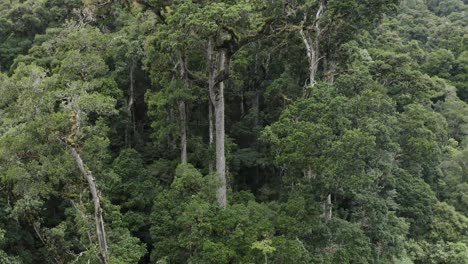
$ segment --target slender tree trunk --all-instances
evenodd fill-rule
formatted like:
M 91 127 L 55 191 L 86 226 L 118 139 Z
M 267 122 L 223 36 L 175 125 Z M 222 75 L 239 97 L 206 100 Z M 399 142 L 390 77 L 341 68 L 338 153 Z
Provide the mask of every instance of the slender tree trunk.
M 317 83 L 316 81 L 319 63 L 322 58 L 320 55 L 320 41 L 321 37 L 320 18 L 324 15 L 326 0 L 320 0 L 319 6 L 312 24 L 313 29 L 313 33 L 311 29 L 304 30 L 308 17 L 304 15 L 303 24 L 301 27 L 300 34 L 305 46 L 308 62 L 308 67 L 309 79 L 304 88 L 303 97 L 309 97 Z M 332 217 L 332 209 L 331 194 L 328 194 L 326 199 L 323 205 L 325 222 L 329 222 Z M 309 167 L 305 172 L 305 177 L 310 180 L 314 178 L 313 170 Z
M 224 83 L 222 80 L 216 87 L 216 77 L 219 72 L 223 72 L 225 70 L 226 58 L 226 50 L 221 50 L 219 55 L 215 57 L 214 53 L 212 40 L 209 40 L 207 50 L 209 70 L 209 90 L 210 98 L 213 104 L 214 110 L 216 153 L 216 169 L 220 184 L 217 191 L 217 199 L 218 203 L 221 207 L 225 208 L 227 204 L 226 195 L 227 188 L 226 187 L 226 172 L 225 149 L 224 149 L 225 141 L 224 102 Z
M 334 78 L 336 70 L 337 64 L 335 60 L 331 59 L 327 59 L 326 55 L 324 58 L 323 64 L 324 72 L 324 80 L 328 83 L 333 84 L 334 82 Z
M 255 57 L 254 77 L 253 84 L 253 88 L 255 92 L 252 102 L 252 109 L 254 113 L 254 125 L 255 129 L 258 125 L 259 121 L 259 106 L 260 92 L 259 90 L 260 82 L 258 79 L 259 74 L 257 68 L 258 70 L 258 54 L 256 54 Z M 265 76 L 262 77 L 265 78 Z
M 310 181 L 316 178 L 315 177 L 315 176 L 313 172 L 311 167 L 309 166 L 307 170 L 304 171 L 304 175 L 307 180 Z
M 332 216 L 332 207 L 331 194 L 329 193 L 324 203 L 324 214 L 325 222 L 329 222 L 331 220 Z
M 53 256 L 54 253 L 49 249 L 51 248 L 46 238 L 41 234 L 40 225 L 38 222 L 33 222 L 30 218 L 29 221 L 33 227 L 34 230 L 42 243 L 45 247 L 48 252 L 49 255 L 54 259 L 56 264 L 62 264 L 63 262 L 60 258 L 59 256 Z M 10 263 L 9 261 L 8 263 Z
M 244 115 L 245 110 L 244 107 L 244 94 L 243 90 L 241 90 L 240 95 L 240 109 L 241 117 L 245 116 Z
M 135 99 L 134 94 L 134 70 L 135 66 L 133 63 L 130 67 L 129 77 L 130 81 L 129 92 L 129 96 L 127 106 L 127 113 L 131 123 L 132 131 L 133 131 L 132 138 L 134 138 L 136 133 L 136 127 L 135 123 L 133 107 Z M 132 141 L 128 139 L 128 133 L 126 128 L 126 145 L 130 145 L 127 143 Z
M 181 155 L 181 163 L 187 163 L 187 137 L 186 118 L 187 120 L 186 113 L 186 106 L 184 101 L 180 101 L 179 103 L 180 123 L 180 135 Z
M 180 138 L 181 158 L 181 163 L 187 163 L 187 116 L 186 103 L 182 100 L 181 99 L 178 106 L 179 110 L 180 124 Z M 180 76 L 180 77 L 183 81 L 187 89 L 189 85 L 188 78 L 186 70 L 186 62 L 181 51 L 179 51 Z
M 211 100 L 211 98 L 210 97 L 208 101 L 209 115 L 209 149 L 211 150 L 213 146 L 214 140 L 214 135 L 213 137 L 214 132 L 213 117 L 213 104 Z M 209 161 L 209 171 L 212 172 L 214 167 L 212 158 L 210 156 Z
M 74 136 L 74 144 L 70 145 L 72 155 L 75 159 L 75 161 L 79 169 L 83 176 L 87 181 L 94 205 L 94 213 L 96 228 L 96 235 L 98 239 L 99 249 L 99 257 L 104 264 L 108 262 L 108 248 L 106 238 L 105 226 L 102 214 L 103 211 L 100 202 L 100 197 L 98 189 L 97 189 L 95 177 L 93 176 L 91 172 L 84 163 L 77 148 L 76 147 L 76 143 L 78 139 L 78 133 L 80 129 L 81 121 L 81 112 L 79 108 L 78 108 L 75 114 L 74 127 L 72 127 L 72 133 Z
M 304 25 L 307 20 L 307 16 L 304 16 L 303 23 L 300 32 L 301 37 L 304 43 L 308 60 L 308 64 L 309 80 L 308 85 L 306 84 L 304 88 L 304 97 L 309 97 L 311 92 L 316 84 L 316 77 L 320 59 L 319 55 L 321 31 L 319 21 L 322 16 L 324 12 L 325 6 L 325 0 L 320 0 L 319 8 L 317 11 L 313 25 L 314 37 L 309 30 L 304 30 Z
M 318 67 L 318 51 L 316 48 L 315 42 L 310 35 L 310 33 L 301 29 L 300 32 L 303 41 L 306 48 L 306 52 L 308 60 L 308 67 L 309 79 L 308 81 L 310 88 L 314 87 L 316 83 L 316 75 Z

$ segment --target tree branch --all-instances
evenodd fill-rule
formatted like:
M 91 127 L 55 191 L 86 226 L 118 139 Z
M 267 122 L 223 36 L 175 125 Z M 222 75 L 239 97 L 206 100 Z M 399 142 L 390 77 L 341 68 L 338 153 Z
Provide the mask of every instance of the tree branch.
M 224 81 L 228 79 L 230 75 L 229 70 L 229 65 L 227 65 L 226 69 L 222 71 L 221 70 L 215 78 L 215 86 L 219 84 L 219 83 Z
M 258 40 L 272 32 L 270 25 L 273 23 L 274 19 L 272 18 L 268 18 L 263 25 L 258 31 L 253 34 L 246 36 L 242 38 L 231 28 L 227 27 L 222 28 L 232 37 L 228 40 L 224 40 L 221 44 L 216 46 L 216 50 L 224 49 L 226 52 L 227 59 L 231 57 L 239 50 L 244 46 L 250 43 Z

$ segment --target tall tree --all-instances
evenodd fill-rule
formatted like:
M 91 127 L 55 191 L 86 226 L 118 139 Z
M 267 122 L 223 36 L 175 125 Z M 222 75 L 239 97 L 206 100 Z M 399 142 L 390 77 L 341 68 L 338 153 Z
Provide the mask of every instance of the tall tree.
M 398 1 L 394 0 L 390 1 L 371 1 L 373 0 L 363 1 L 348 0 L 346 1 L 307 0 L 305 1 L 289 1 L 285 8 L 285 23 L 293 26 L 290 30 L 298 32 L 303 42 L 306 51 L 308 66 L 308 77 L 304 87 L 304 96 L 308 97 L 313 89 L 316 85 L 320 66 L 322 64 L 322 75 L 324 80 L 332 81 L 335 73 L 338 56 L 337 52 L 340 45 L 351 39 L 358 31 L 367 29 L 374 24 L 376 20 L 380 19 L 385 12 L 395 9 Z
M 244 46 L 263 37 L 271 32 L 271 19 L 264 16 L 261 12 L 264 3 L 261 1 L 258 3 L 240 1 L 231 3 L 219 2 L 211 2 L 201 7 L 198 12 L 191 14 L 191 21 L 188 25 L 205 40 L 206 46 L 208 77 L 208 88 L 210 103 L 213 107 L 216 150 L 216 171 L 218 175 L 220 183 L 217 193 L 218 202 L 221 207 L 226 207 L 227 203 L 227 188 L 226 165 L 225 140 L 225 82 L 229 78 L 230 66 L 232 57 Z M 210 22 L 207 26 L 203 22 L 207 17 Z

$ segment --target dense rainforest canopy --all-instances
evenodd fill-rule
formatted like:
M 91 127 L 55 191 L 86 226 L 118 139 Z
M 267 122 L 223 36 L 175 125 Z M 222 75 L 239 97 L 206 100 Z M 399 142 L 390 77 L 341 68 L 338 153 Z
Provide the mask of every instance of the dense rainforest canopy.
M 110 263 L 114 264 L 161 263 L 373 263 L 468 264 L 468 2 L 464 0 L 113 0 L 0 0 L 0 263 L 30 264 L 51 263 Z

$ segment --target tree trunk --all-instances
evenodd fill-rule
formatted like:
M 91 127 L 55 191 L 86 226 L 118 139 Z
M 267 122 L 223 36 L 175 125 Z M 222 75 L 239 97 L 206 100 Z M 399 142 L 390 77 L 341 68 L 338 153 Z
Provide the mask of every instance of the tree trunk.
M 259 112 L 260 94 L 259 87 L 261 82 L 259 79 L 259 74 L 257 69 L 258 67 L 258 52 L 255 56 L 254 76 L 253 84 L 253 88 L 255 93 L 252 102 L 252 109 L 254 113 L 254 126 L 256 129 L 259 123 Z M 264 79 L 267 76 L 263 76 Z
M 331 220 L 332 216 L 332 207 L 331 194 L 329 193 L 324 203 L 324 218 L 327 223 Z
M 335 60 L 331 59 L 324 58 L 323 66 L 324 70 L 324 79 L 327 83 L 332 84 L 334 83 L 334 78 L 336 71 L 337 63 Z
M 209 111 L 209 148 L 211 151 L 214 142 L 214 138 L 213 134 L 214 134 L 213 115 L 213 104 L 211 100 L 211 98 L 210 97 L 208 101 Z M 212 158 L 210 156 L 209 161 L 209 172 L 212 172 L 214 167 Z
M 95 179 L 91 172 L 92 171 L 87 170 L 79 153 L 75 147 L 71 147 L 71 151 L 80 170 L 83 176 L 84 176 L 88 183 L 92 197 L 93 202 L 94 204 L 96 229 L 96 233 L 98 240 L 100 251 L 100 258 L 103 263 L 107 263 L 108 259 L 107 253 L 108 249 L 106 240 L 106 236 L 103 217 L 102 216 L 102 209 L 100 203 L 99 193 L 97 189 Z
M 79 108 L 78 108 L 75 114 L 74 121 L 72 128 L 72 135 L 74 135 L 74 144 L 70 145 L 72 155 L 75 159 L 77 165 L 84 178 L 87 180 L 92 198 L 94 205 L 94 213 L 96 228 L 96 235 L 98 239 L 99 249 L 99 257 L 104 264 L 108 262 L 108 248 L 106 239 L 105 226 L 104 221 L 102 215 L 102 208 L 101 208 L 99 192 L 96 185 L 96 181 L 90 170 L 86 166 L 83 161 L 76 147 L 76 143 L 78 139 L 78 133 L 80 129 L 81 121 L 81 112 Z
M 227 203 L 226 198 L 226 172 L 225 149 L 225 121 L 224 116 L 225 112 L 224 95 L 224 80 L 219 83 L 217 99 L 215 106 L 215 118 L 216 140 L 216 169 L 219 177 L 220 185 L 217 194 L 218 202 L 221 206 L 225 208 Z M 220 71 L 224 71 L 225 61 L 225 50 L 221 51 L 219 63 Z
M 135 99 L 134 94 L 134 70 L 135 66 L 133 63 L 130 67 L 129 77 L 130 81 L 129 90 L 129 96 L 127 106 L 127 113 L 130 120 L 133 134 L 132 133 L 132 138 L 134 138 L 136 133 L 136 128 L 134 114 L 133 107 Z M 131 140 L 128 140 L 128 133 L 126 128 L 126 145 L 132 145 L 128 142 L 131 142 Z
M 313 88 L 316 84 L 316 76 L 319 64 L 320 59 L 319 54 L 321 31 L 319 21 L 322 16 L 324 12 L 325 6 L 325 1 L 321 0 L 313 24 L 314 38 L 309 30 L 304 30 L 305 24 L 306 24 L 307 16 L 308 15 L 304 16 L 303 23 L 301 27 L 300 34 L 305 46 L 308 60 L 308 65 L 309 79 L 308 86 L 306 82 L 303 97 L 309 97 Z
M 186 106 L 184 101 L 180 101 L 179 103 L 180 123 L 180 135 L 181 155 L 181 163 L 187 163 L 187 139 L 186 116 Z
M 240 92 L 240 117 L 243 117 L 244 115 L 244 110 L 245 112 L 244 105 L 244 93 L 242 89 Z
M 224 149 L 225 141 L 224 102 L 224 81 L 220 81 L 218 85 L 216 85 L 216 77 L 220 72 L 224 72 L 226 61 L 226 50 L 221 50 L 219 56 L 214 56 L 214 52 L 212 44 L 212 40 L 209 40 L 207 54 L 208 52 L 209 78 L 209 94 L 214 107 L 215 134 L 216 150 L 216 169 L 220 184 L 217 190 L 217 199 L 218 203 L 221 207 L 225 208 L 227 204 L 226 193 L 227 190 L 226 185 L 226 172 L 225 149 Z
M 178 106 L 179 110 L 180 124 L 180 138 L 181 158 L 181 163 L 187 163 L 187 117 L 186 106 L 185 102 L 181 99 Z M 186 70 L 186 62 L 181 51 L 179 51 L 180 76 L 180 77 L 183 81 L 187 89 L 189 84 L 188 82 L 188 78 Z
M 304 43 L 306 48 L 306 52 L 308 60 L 308 70 L 309 76 L 308 85 L 307 87 L 307 83 L 304 89 L 304 95 L 306 95 L 310 92 L 307 91 L 311 89 L 316 85 L 316 80 L 315 80 L 318 67 L 318 51 L 316 48 L 315 42 L 310 35 L 310 33 L 301 29 L 300 34 Z

